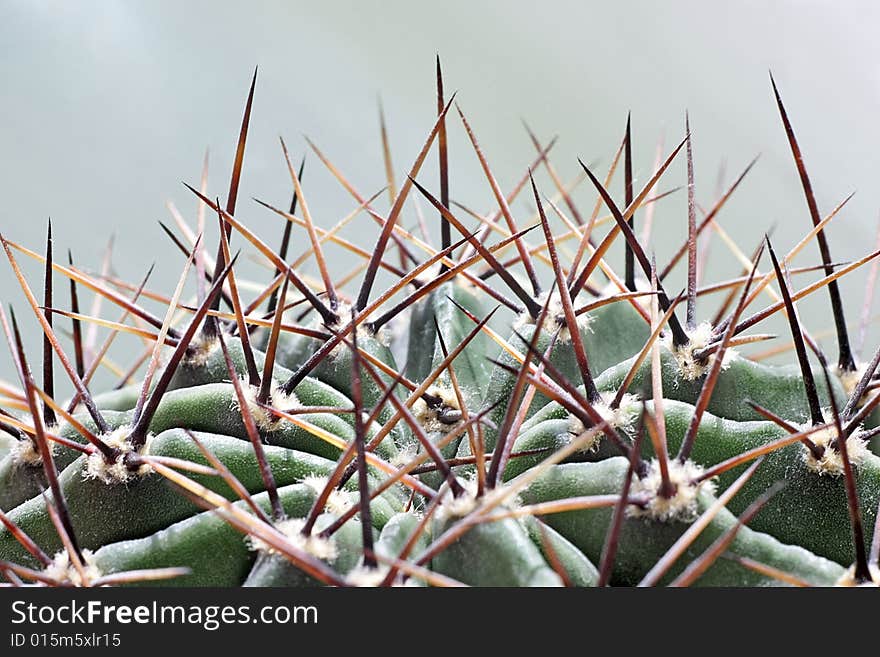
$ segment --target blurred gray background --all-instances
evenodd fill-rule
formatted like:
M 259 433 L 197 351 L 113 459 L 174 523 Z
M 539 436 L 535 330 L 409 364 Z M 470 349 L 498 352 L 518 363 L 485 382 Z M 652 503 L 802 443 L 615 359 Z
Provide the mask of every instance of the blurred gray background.
M 297 160 L 305 150 L 304 133 L 316 141 L 365 194 L 385 185 L 378 125 L 378 99 L 385 107 L 398 182 L 403 178 L 434 120 L 434 54 L 442 57 L 447 90 L 454 90 L 505 190 L 520 177 L 535 153 L 520 121 L 526 120 L 543 140 L 560 135 L 551 159 L 565 181 L 578 175 L 577 156 L 605 170 L 622 136 L 627 111 L 632 111 L 637 181 L 649 178 L 658 139 L 664 135 L 667 151 L 684 135 L 684 110 L 691 112 L 698 202 L 708 206 L 716 196 L 719 166 L 725 161 L 728 183 L 759 152 L 762 159 L 718 219 L 750 252 L 770 224 L 776 224 L 775 241 L 785 251 L 811 224 L 772 95 L 767 69 L 773 70 L 800 140 L 823 215 L 854 189 L 858 194 L 828 230 L 833 254 L 838 261 L 863 255 L 873 247 L 880 201 L 877 197 L 880 91 L 876 3 L 831 1 L 647 2 L 476 2 L 472 1 L 242 2 L 3 0 L 0 4 L 0 75 L 3 103 L 0 131 L 0 176 L 3 192 L 0 229 L 6 236 L 40 251 L 49 215 L 54 221 L 58 259 L 69 246 L 82 266 L 97 269 L 108 238 L 115 234 L 114 266 L 119 275 L 134 281 L 155 261 L 158 265 L 150 288 L 170 293 L 184 261 L 156 224 L 170 219 L 164 204 L 170 199 L 192 221 L 197 206 L 180 181 L 197 185 L 205 149 L 210 148 L 210 193 L 225 196 L 243 104 L 254 65 L 260 68 L 237 215 L 275 245 L 282 229 L 278 219 L 251 201 L 251 196 L 284 206 L 292 190 L 277 141 L 283 134 Z M 491 195 L 456 115 L 449 121 L 452 197 L 483 212 L 492 208 Z M 355 205 L 312 156 L 304 177 L 315 221 L 328 228 Z M 686 196 L 682 191 L 658 205 L 655 234 L 658 260 L 664 263 L 685 234 Z M 37 328 L 6 261 L 0 264 L 0 300 L 19 309 L 34 347 Z M 826 296 L 804 303 L 802 313 L 816 334 L 831 325 Z M 854 334 L 864 289 L 866 270 L 843 284 Z M 718 240 L 713 242 L 710 280 L 740 269 Z M 377 233 L 374 224 L 360 215 L 348 234 L 369 249 Z M 678 158 L 659 188 L 685 184 L 684 158 Z M 588 214 L 596 195 L 585 185 L 573 197 Z M 419 178 L 437 190 L 434 154 Z M 533 208 L 525 195 L 513 208 L 525 221 Z M 0 356 L 0 378 L 14 378 L 6 353 Z M 811 244 L 797 264 L 818 263 L 816 247 Z M 339 250 L 332 252 L 336 272 L 350 269 Z M 40 269 L 28 261 L 26 271 L 36 287 Z M 216 249 L 216 224 L 209 221 L 208 244 Z M 683 269 L 669 285 L 675 292 L 684 285 Z M 549 196 L 554 189 L 542 171 L 541 188 Z M 402 223 L 416 223 L 410 206 Z M 66 305 L 66 285 L 55 282 Z

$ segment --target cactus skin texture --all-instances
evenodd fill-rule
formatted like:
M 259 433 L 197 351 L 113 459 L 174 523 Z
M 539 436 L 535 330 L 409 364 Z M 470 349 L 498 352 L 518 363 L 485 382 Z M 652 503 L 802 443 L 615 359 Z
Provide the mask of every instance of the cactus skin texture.
M 11 584 L 118 586 L 677 586 L 880 585 L 880 451 L 875 426 L 880 352 L 862 362 L 851 345 L 836 279 L 876 267 L 877 251 L 844 266 L 831 261 L 825 231 L 836 212 L 820 217 L 797 140 L 774 81 L 772 85 L 813 223 L 801 242 L 782 256 L 764 236 L 750 261 L 736 249 L 743 273 L 735 279 L 698 285 L 698 263 L 726 202 L 750 168 L 696 221 L 691 130 L 639 190 L 633 187 L 630 124 L 603 182 L 580 163 L 599 200 L 590 216 L 582 213 L 550 163 L 546 147 L 530 132 L 538 157 L 510 192 L 502 191 L 464 113 L 445 98 L 437 59 L 438 111 L 425 144 L 399 186 L 387 161 L 390 208 L 364 196 L 311 141 L 310 149 L 352 196 L 359 210 L 331 230 L 314 221 L 303 191 L 304 164 L 295 168 L 281 142 L 295 195 L 288 211 L 259 202 L 284 224 L 278 251 L 249 229 L 237 204 L 256 78 L 251 82 L 227 199 L 209 197 L 206 168 L 197 196 L 200 221 L 216 216 L 220 230 L 215 258 L 178 216 L 179 236 L 163 225 L 187 260 L 174 294 L 158 294 L 55 261 L 50 227 L 44 255 L 0 237 L 43 341 L 42 379 L 33 372 L 20 336 L 27 319 L 0 307 L 0 320 L 19 380 L 3 384 L 0 421 L 0 579 Z M 688 158 L 688 240 L 663 269 L 648 258 L 650 214 L 666 195 L 656 189 L 672 161 Z M 486 177 L 496 209 L 484 217 L 450 203 L 447 130 L 456 114 Z M 145 344 L 145 352 L 111 390 L 95 390 L 91 380 L 115 336 L 134 332 Z M 797 315 L 799 300 L 828 290 L 837 337 L 838 362 L 833 365 Z M 754 344 L 775 337 L 748 330 L 774 314 L 786 321 L 793 346 L 767 362 Z M 245 281 L 232 245 L 256 250 L 275 270 L 270 282 Z M 407 229 L 412 196 L 440 222 L 440 245 Z M 338 283 L 325 255 L 332 245 L 364 263 L 353 275 Z M 359 213 L 379 231 L 373 249 L 346 237 L 343 224 Z M 88 291 L 124 312 L 119 322 L 82 313 L 79 298 Z M 44 263 L 43 298 L 35 296 L 20 264 L 27 258 Z M 419 169 L 435 149 L 439 157 L 439 196 L 430 192 Z M 532 173 L 548 172 L 562 202 L 549 201 L 539 190 Z M 621 156 L 625 191 L 622 206 L 608 192 Z M 822 261 L 796 267 L 793 261 L 813 241 Z M 510 210 L 519 193 L 536 211 L 528 222 Z M 687 264 L 684 292 L 672 298 L 675 264 Z M 89 323 L 107 330 L 104 347 L 82 336 Z M 615 268 L 608 248 L 623 241 L 625 261 Z M 289 253 L 295 231 L 309 241 L 303 254 Z M 72 383 L 69 400 L 56 395 L 56 375 Z M 52 283 L 63 280 L 70 290 L 69 311 Z M 72 328 L 72 348 L 58 339 L 67 321 Z

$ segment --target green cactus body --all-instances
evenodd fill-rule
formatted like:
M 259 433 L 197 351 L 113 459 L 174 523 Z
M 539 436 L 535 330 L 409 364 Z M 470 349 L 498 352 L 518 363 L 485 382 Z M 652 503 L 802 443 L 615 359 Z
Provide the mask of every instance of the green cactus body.
M 754 402 L 794 422 L 803 422 L 809 419 L 809 412 L 805 400 L 803 379 L 796 365 L 786 366 L 767 365 L 739 357 L 733 357 L 726 368 L 722 370 L 708 406 L 708 411 L 718 416 L 734 420 L 755 420 L 764 419 L 747 402 Z M 663 349 L 661 356 L 664 394 L 669 398 L 694 404 L 702 388 L 703 377 L 690 381 L 683 377 L 676 361 L 667 349 Z M 632 364 L 629 360 L 605 370 L 597 379 L 596 384 L 600 390 L 616 392 Z M 633 391 L 641 391 L 650 385 L 650 366 L 642 365 L 629 388 Z M 845 396 L 839 382 L 833 377 L 834 392 L 841 406 Z M 825 407 L 829 404 L 825 386 L 819 386 L 820 399 Z M 821 369 L 815 371 L 816 381 L 821 380 Z
M 94 395 L 96 405 L 103 411 L 128 411 L 134 409 L 137 403 L 138 398 L 141 392 L 142 384 L 137 383 L 127 385 L 118 389 L 104 392 Z
M 85 549 L 95 550 L 110 543 L 147 536 L 189 517 L 198 509 L 162 478 L 154 474 L 149 474 L 126 483 L 108 483 L 84 474 L 88 467 L 87 459 L 79 458 L 68 466 L 61 475 L 63 490 L 78 528 L 78 538 Z M 247 442 L 231 437 L 202 434 L 200 439 L 229 469 L 250 492 L 260 492 L 263 487 L 252 448 Z M 294 484 L 310 477 L 329 475 L 334 464 L 320 457 L 283 448 L 266 446 L 266 454 L 278 485 L 283 486 Z M 50 555 L 62 547 L 41 497 L 35 497 L 11 510 L 10 517 Z M 170 430 L 157 435 L 150 443 L 150 455 L 171 457 L 203 464 L 207 462 L 194 443 L 181 430 Z M 33 559 L 23 551 L 8 530 L 0 528 L 0 552 L 7 558 L 33 564 Z M 195 481 L 231 499 L 235 495 L 224 482 L 214 477 L 192 475 Z M 374 520 L 381 524 L 397 511 L 384 498 L 377 500 Z
M 446 550 L 432 559 L 432 570 L 473 586 L 532 586 L 549 587 L 561 585 L 561 580 L 547 563 L 539 548 L 535 546 L 524 527 L 513 518 L 475 525 Z M 449 526 L 448 521 L 437 522 L 433 530 L 434 535 L 439 535 Z
M 261 552 L 242 585 L 248 587 L 289 587 L 318 586 L 321 582 L 305 573 L 280 554 Z M 336 572 L 342 575 L 348 574 L 357 567 L 363 548 L 359 522 L 349 521 L 336 532 L 331 540 L 333 556 L 326 559 Z M 336 518 L 331 515 L 326 514 L 319 517 L 315 529 L 319 531 L 332 523 Z
M 787 543 L 801 545 L 813 552 L 847 565 L 853 561 L 853 547 L 847 533 L 849 522 L 843 480 L 839 474 L 820 474 L 807 466 L 807 451 L 799 442 L 770 453 L 740 494 L 727 505 L 733 513 L 742 513 L 748 502 L 777 481 L 786 481 L 786 486 L 773 497 L 751 525 L 756 530 L 768 533 Z M 701 421 L 691 457 L 698 464 L 709 467 L 786 436 L 786 432 L 773 423 L 765 421 L 738 422 L 705 414 Z M 519 433 L 513 451 L 546 450 L 541 453 L 512 460 L 504 474 L 509 479 L 536 465 L 548 455 L 570 443 L 574 437 L 571 432 L 571 420 L 549 418 L 536 423 Z M 855 469 L 862 514 L 868 527 L 872 528 L 880 499 L 880 458 L 871 453 L 864 453 Z M 693 415 L 693 406 L 673 400 L 664 400 L 668 448 L 673 455 L 678 450 Z M 576 453 L 569 461 L 597 461 L 614 455 L 615 449 L 604 441 L 593 449 Z M 719 475 L 718 486 L 722 491 L 743 471 L 745 464 Z M 651 444 L 645 444 L 642 451 L 646 459 L 654 456 Z
M 482 318 L 486 311 L 477 291 L 457 280 L 442 285 L 414 306 L 409 322 L 406 375 L 415 381 L 424 381 L 445 357 L 436 333 L 435 319 L 442 331 L 445 344 L 449 350 L 461 343 L 474 326 L 456 305 L 458 304 L 477 317 Z M 479 333 L 454 362 L 455 373 L 461 385 L 463 396 L 469 408 L 473 410 L 481 406 L 490 377 L 490 364 L 485 357 L 491 350 L 491 343 L 486 335 Z
M 592 371 L 597 375 L 616 364 L 627 360 L 639 352 L 649 337 L 650 332 L 648 324 L 645 320 L 633 307 L 630 302 L 622 301 L 609 304 L 591 311 L 587 315 L 587 330 L 584 334 L 584 344 Z
M 389 176 L 390 209 L 378 194 L 368 201 L 313 144 L 317 156 L 357 201 L 359 210 L 330 230 L 310 216 L 299 175 L 290 167 L 298 208 L 285 212 L 259 202 L 284 220 L 284 236 L 277 252 L 246 225 L 236 205 L 253 94 L 251 87 L 226 203 L 190 187 L 206 211 L 223 225 L 214 264 L 194 240 L 174 238 L 188 262 L 173 296 L 144 288 L 124 300 L 129 284 L 57 264 L 49 226 L 45 257 L 0 236 L 0 243 L 40 328 L 0 306 L 0 330 L 13 355 L 15 376 L 0 381 L 0 583 L 282 587 L 332 585 L 590 586 L 687 583 L 707 586 L 880 585 L 875 529 L 880 501 L 880 350 L 872 357 L 852 348 L 838 281 L 880 256 L 880 250 L 847 264 L 835 263 L 800 152 L 777 89 L 773 86 L 814 229 L 800 245 L 781 258 L 765 236 L 744 276 L 716 284 L 714 267 L 701 273 L 698 242 L 742 177 L 696 224 L 696 198 L 689 198 L 688 240 L 662 269 L 648 256 L 669 257 L 637 236 L 648 205 L 662 202 L 674 158 L 688 154 L 688 191 L 694 192 L 691 131 L 637 191 L 633 186 L 630 123 L 622 146 L 626 207 L 620 207 L 594 171 L 579 163 L 611 217 L 585 219 L 567 192 L 562 195 L 573 218 L 550 216 L 532 169 L 506 198 L 462 111 L 458 112 L 499 208 L 494 216 L 465 221 L 449 195 L 448 114 L 440 77 L 431 132 L 401 188 Z M 836 364 L 802 324 L 796 303 L 827 287 L 836 332 Z M 82 338 L 87 321 L 102 331 L 128 332 L 153 345 L 130 363 Z M 775 337 L 751 329 L 776 313 L 787 321 L 793 349 L 759 351 L 753 344 Z M 249 280 L 228 245 L 232 237 L 277 271 L 270 281 Z M 125 310 L 121 321 L 83 315 L 76 291 L 86 288 Z M 340 284 L 323 249 L 330 244 L 353 253 L 359 265 Z M 409 214 L 419 193 L 440 217 L 440 245 L 430 244 L 432 229 Z M 105 390 L 90 389 L 97 352 L 121 378 Z M 440 152 L 440 196 L 435 198 L 421 168 L 435 145 Z M 19 260 L 43 259 L 43 297 L 36 297 Z M 30 362 L 21 329 L 42 331 L 43 363 Z M 70 277 L 70 313 L 53 293 L 59 276 Z M 816 240 L 821 261 L 801 268 L 800 249 Z M 675 300 L 666 292 L 682 285 L 676 263 L 687 257 L 686 291 Z M 70 411 L 56 391 L 70 382 L 80 403 Z M 534 206 L 538 223 L 527 227 L 511 208 Z M 369 218 L 352 239 L 344 235 L 348 222 L 363 211 Z M 782 300 L 755 313 L 762 290 Z M 303 226 L 309 240 L 291 238 L 294 225 Z M 822 278 L 795 289 L 809 270 Z M 622 240 L 622 271 L 612 262 Z M 739 249 L 732 247 L 737 268 L 746 265 Z M 550 167 L 543 152 L 532 168 Z M 775 352 L 787 365 L 764 362 Z
M 419 529 L 421 520 L 413 513 L 401 512 L 390 518 L 383 528 L 375 547 L 377 552 L 391 559 L 396 559 L 407 544 Z M 415 555 L 427 548 L 429 540 L 428 527 L 421 530 L 411 551 Z
M 110 543 L 94 552 L 93 562 L 102 575 L 145 569 L 180 567 L 190 568 L 192 574 L 169 580 L 169 584 L 175 586 L 206 586 L 225 587 L 242 585 L 253 569 L 257 556 L 240 533 L 223 519 L 212 512 L 203 512 L 172 524 L 146 537 Z M 292 518 L 302 517 L 308 512 L 316 497 L 314 489 L 301 483 L 279 488 L 279 494 L 286 512 Z M 269 511 L 268 497 L 264 492 L 253 496 L 253 500 L 265 511 Z M 236 506 L 244 509 L 244 502 L 237 502 Z M 205 560 L 206 554 L 216 556 Z
M 8 511 L 36 495 L 47 486 L 46 479 L 40 460 L 30 463 L 24 460 L 15 452 L 19 450 L 12 450 L 0 461 L 0 510 Z M 65 468 L 79 456 L 79 451 L 57 444 L 53 456 L 59 470 Z M 113 430 L 125 425 L 130 421 L 130 415 L 125 413 L 104 413 L 105 418 Z M 62 437 L 75 442 L 84 442 L 83 438 L 70 424 L 64 423 L 59 426 L 58 434 Z M 94 424 L 88 417 L 79 415 L 75 418 L 91 430 L 96 429 Z M 29 452 L 31 451 L 30 445 L 19 445 Z
M 543 475 L 521 494 L 523 501 L 528 504 L 582 495 L 617 494 L 622 488 L 628 465 L 624 458 L 610 458 L 598 463 L 581 463 L 556 466 Z M 662 522 L 643 518 L 628 518 L 624 521 L 613 579 L 619 584 L 636 585 L 681 535 L 690 523 L 679 521 Z M 843 574 L 843 568 L 831 561 L 818 557 L 799 547 L 783 544 L 771 537 L 743 527 L 728 550 L 734 554 L 752 559 L 798 576 L 816 585 L 833 585 Z M 599 560 L 612 513 L 610 508 L 566 512 L 548 515 L 545 522 L 583 551 L 586 556 L 595 561 Z M 697 583 L 701 585 L 720 585 L 763 586 L 774 582 L 727 560 L 718 560 Z M 696 557 L 735 523 L 735 516 L 723 509 L 700 535 L 666 577 L 670 580 L 681 571 L 684 564 Z M 697 509 L 702 513 L 715 499 L 706 492 L 699 492 Z
M 534 516 L 525 516 L 521 521 L 529 536 L 547 562 L 552 564 L 555 559 L 570 581 L 572 586 L 584 588 L 596 586 L 598 579 L 598 571 L 591 561 L 586 557 L 584 553 L 554 529 L 550 527 Z
M 620 363 L 624 362 L 641 350 L 650 333 L 648 325 L 629 303 L 624 301 L 606 305 L 587 313 L 582 322 L 581 335 L 591 371 L 595 377 Z M 502 421 L 508 400 L 513 389 L 515 377 L 512 373 L 497 366 L 492 372 L 486 400 L 492 402 L 501 400 L 492 418 L 497 425 Z M 548 358 L 568 380 L 580 383 L 581 376 L 570 340 L 557 340 Z M 525 324 L 507 341 L 521 353 L 525 350 L 522 340 L 531 340 L 534 335 L 534 324 Z M 539 393 L 535 395 L 526 417 L 530 417 L 549 402 L 545 395 Z M 548 347 L 552 336 L 544 331 L 537 341 L 536 349 L 543 354 Z M 514 366 L 516 361 L 503 351 L 498 358 L 506 365 Z M 494 433 L 489 431 L 487 445 L 490 449 L 494 444 Z M 597 384 L 605 378 L 597 378 Z
M 839 474 L 821 474 L 808 468 L 805 447 L 797 443 L 769 454 L 739 495 L 729 502 L 728 508 L 734 513 L 741 513 L 749 501 L 777 481 L 784 481 L 785 485 L 768 503 L 751 524 L 753 529 L 771 534 L 783 542 L 800 545 L 817 554 L 846 565 L 852 564 L 854 556 L 852 541 L 848 535 L 849 523 L 843 477 Z M 716 464 L 786 435 L 780 428 L 768 422 L 736 422 L 707 415 L 702 420 L 692 456 L 696 462 L 708 466 Z M 855 467 L 855 478 L 863 516 L 870 539 L 880 500 L 880 457 L 866 452 Z M 669 402 L 666 409 L 667 436 L 672 453 L 677 449 L 692 414 L 692 407 L 686 404 Z M 723 490 L 741 471 L 739 467 L 720 475 L 719 486 Z
M 503 421 L 515 383 L 516 376 L 506 369 L 496 366 L 492 373 L 486 395 L 487 402 L 497 404 L 492 414 L 492 422 L 499 428 Z M 573 381 L 580 381 L 580 375 L 570 342 L 557 342 L 549 354 L 549 361 L 559 368 L 562 374 Z M 533 338 L 535 328 L 533 324 L 522 325 L 509 340 L 510 344 L 522 352 L 525 348 L 519 336 L 528 341 Z M 548 403 L 549 399 L 539 392 L 534 397 L 526 415 L 529 416 Z M 552 335 L 543 330 L 536 343 L 536 350 L 543 354 L 549 348 Z M 498 361 L 509 367 L 518 367 L 519 363 L 503 351 L 498 357 Z M 488 429 L 486 439 L 487 450 L 494 449 L 498 430 Z M 581 329 L 582 338 L 586 338 L 590 329 Z
M 322 384 L 335 394 L 340 394 L 350 400 L 352 363 L 350 351 L 342 344 L 330 353 L 297 388 L 295 392 L 306 400 L 320 398 L 320 393 L 312 390 L 315 382 Z M 322 345 L 320 341 L 306 336 L 282 334 L 274 373 L 277 379 L 284 380 L 295 370 L 306 362 Z M 363 350 L 393 370 L 397 369 L 395 358 L 382 335 L 375 335 L 368 329 L 359 329 L 359 348 Z M 363 397 L 365 405 L 375 405 L 382 396 L 380 385 L 362 371 Z M 402 423 L 394 427 L 393 433 L 395 442 L 402 446 L 413 444 L 409 429 Z M 381 422 L 387 422 L 393 414 L 392 408 L 384 407 L 377 418 Z M 218 353 L 217 372 L 222 378 L 225 371 L 225 365 Z M 238 342 L 240 355 L 236 362 L 238 368 L 243 372 L 243 356 Z M 255 350 L 258 366 L 266 356 Z M 386 375 L 382 375 L 383 384 L 387 384 L 392 380 Z

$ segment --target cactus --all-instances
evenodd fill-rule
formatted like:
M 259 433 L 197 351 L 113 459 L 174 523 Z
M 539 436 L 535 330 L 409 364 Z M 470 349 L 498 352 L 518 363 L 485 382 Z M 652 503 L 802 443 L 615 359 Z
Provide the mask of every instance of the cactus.
M 833 263 L 824 232 L 840 207 L 821 218 L 795 134 L 772 76 L 772 87 L 806 199 L 812 227 L 783 257 L 759 230 L 752 259 L 736 251 L 744 270 L 736 279 L 698 285 L 698 241 L 722 230 L 716 219 L 754 161 L 698 222 L 690 128 L 639 190 L 633 183 L 630 121 L 604 181 L 581 161 L 580 167 L 599 197 L 590 215 L 582 214 L 550 162 L 549 149 L 530 133 L 538 155 L 524 177 L 505 195 L 461 108 L 445 97 L 437 59 L 437 114 L 424 144 L 399 188 L 384 142 L 390 209 L 383 213 L 310 141 L 311 151 L 352 196 L 360 212 L 380 228 L 372 250 L 314 222 L 303 189 L 304 163 L 296 168 L 282 139 L 281 150 L 294 190 L 289 210 L 258 202 L 284 223 L 278 251 L 248 227 L 237 202 L 256 78 L 251 81 L 226 202 L 208 194 L 206 171 L 199 188 L 187 186 L 199 202 L 199 236 L 177 215 L 182 237 L 163 225 L 187 261 L 170 297 L 81 269 L 55 260 L 50 225 L 45 253 L 35 253 L 0 234 L 5 253 L 39 328 L 43 349 L 39 383 L 23 344 L 21 315 L 0 306 L 0 320 L 19 381 L 4 384 L 0 420 L 0 579 L 11 584 L 103 586 L 359 586 L 880 585 L 880 451 L 876 418 L 879 352 L 862 363 L 851 346 L 837 279 L 869 265 L 869 301 L 880 250 L 851 263 Z M 656 190 L 672 161 L 687 158 L 688 240 L 662 269 L 649 255 L 647 214 L 667 195 Z M 495 200 L 496 210 L 485 217 L 451 203 L 446 130 L 457 113 Z M 839 352 L 834 366 L 800 320 L 797 301 L 824 289 L 829 293 Z M 117 334 L 132 333 L 148 346 L 110 390 L 96 391 L 92 382 Z M 746 331 L 775 314 L 786 316 L 795 358 L 788 364 L 771 364 L 748 354 L 749 345 L 775 337 Z M 440 246 L 404 227 L 406 202 L 418 194 L 440 221 Z M 233 244 L 255 249 L 273 273 L 268 283 L 245 282 Z M 364 264 L 340 285 L 324 253 L 330 243 L 347 250 Z M 85 288 L 122 310 L 118 322 L 81 312 L 79 296 Z M 20 264 L 27 258 L 43 263 L 43 298 L 35 296 Z M 433 195 L 419 170 L 436 148 L 439 159 L 439 195 Z M 546 168 L 565 208 L 542 195 L 531 171 Z M 535 205 L 535 221 L 526 226 L 510 208 L 521 192 Z M 792 260 L 813 240 L 819 246 L 820 264 L 795 268 Z M 206 217 L 216 217 L 219 236 L 215 258 L 206 251 Z M 85 344 L 86 323 L 110 329 L 105 345 Z M 68 400 L 56 394 L 55 370 L 60 365 L 74 390 Z M 671 297 L 673 270 L 684 259 L 687 269 L 683 292 Z M 623 206 L 607 191 L 623 158 Z M 292 232 L 301 228 L 308 247 L 300 257 L 290 256 Z M 69 282 L 70 310 L 58 303 L 57 279 Z M 624 261 L 613 268 L 608 249 L 622 240 Z M 797 288 L 794 277 L 817 270 L 821 279 Z M 709 307 L 715 293 L 715 314 L 699 321 L 696 306 Z M 72 348 L 61 345 L 61 324 L 70 322 Z M 753 309 L 762 292 L 774 299 L 765 309 Z M 148 298 L 164 307 L 158 314 L 146 309 Z M 194 274 L 195 301 L 184 295 Z M 305 273 L 312 259 L 319 277 Z

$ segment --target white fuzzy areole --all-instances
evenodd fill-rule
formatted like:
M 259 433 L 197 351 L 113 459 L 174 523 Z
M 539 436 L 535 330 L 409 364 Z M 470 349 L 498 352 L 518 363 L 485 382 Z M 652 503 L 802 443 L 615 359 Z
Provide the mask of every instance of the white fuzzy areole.
M 188 367 L 200 367 L 205 365 L 209 360 L 211 355 L 220 345 L 219 339 L 215 336 L 206 336 L 200 331 L 193 339 L 185 353 L 184 362 Z
M 670 521 L 678 521 L 691 522 L 697 518 L 699 510 L 698 505 L 698 494 L 702 487 L 713 493 L 716 485 L 711 480 L 694 483 L 704 472 L 703 467 L 689 460 L 682 464 L 676 458 L 668 461 L 669 480 L 676 488 L 675 494 L 667 498 L 659 494 L 662 484 L 662 480 L 659 462 L 655 457 L 648 465 L 648 472 L 644 478 L 634 477 L 631 488 L 631 496 L 647 495 L 649 501 L 645 507 L 630 505 L 626 512 L 629 517 L 646 517 L 663 522 Z
M 855 579 L 855 565 L 848 568 L 842 576 L 835 582 L 835 586 L 844 587 L 869 587 L 876 588 L 880 587 L 880 566 L 872 563 L 868 566 L 871 579 L 869 582 L 857 582 Z
M 836 477 L 844 475 L 844 464 L 839 450 L 831 445 L 838 437 L 837 430 L 833 427 L 809 434 L 808 438 L 823 451 L 821 459 L 816 459 L 806 446 L 802 445 L 804 463 L 809 469 L 821 476 L 829 476 Z M 867 442 L 860 437 L 860 431 L 855 431 L 846 441 L 848 457 L 852 466 L 857 467 L 862 463 L 869 453 Z
M 312 534 L 305 536 L 302 532 L 306 520 L 300 518 L 289 518 L 275 524 L 275 529 L 282 533 L 292 546 L 315 557 L 329 562 L 334 560 L 337 555 L 337 547 L 333 537 L 324 537 Z M 269 554 L 279 554 L 276 549 L 258 537 L 250 536 L 249 540 L 250 548 L 254 551 Z
M 120 451 L 115 461 L 108 463 L 101 452 L 96 450 L 89 455 L 87 459 L 86 467 L 83 471 L 83 477 L 89 479 L 97 479 L 107 484 L 125 483 L 135 478 L 143 477 L 153 470 L 148 464 L 144 463 L 135 470 L 131 470 L 125 463 L 125 456 L 134 451 L 128 439 L 132 428 L 130 425 L 123 425 L 112 432 L 99 437 L 109 446 Z M 148 435 L 146 442 L 140 453 L 148 453 L 152 435 Z
M 83 574 L 74 566 L 67 551 L 63 550 L 55 555 L 51 563 L 44 569 L 44 574 L 63 584 L 70 584 L 78 587 L 87 586 L 93 581 L 101 576 L 102 574 L 95 562 L 93 553 L 89 550 L 82 550 L 82 560 Z
M 435 515 L 438 521 L 442 522 L 450 518 L 461 518 L 468 515 L 477 507 L 478 501 L 477 494 L 478 488 L 476 479 L 471 478 L 467 479 L 458 479 L 465 492 L 456 498 L 448 488 L 443 494 L 440 504 L 437 508 Z
M 350 493 L 346 491 L 340 490 L 334 487 L 329 495 L 325 506 L 325 510 L 330 513 L 339 516 L 343 515 L 349 511 L 355 504 Z M 301 483 L 311 488 L 319 495 L 324 491 L 329 480 L 327 477 L 316 475 L 305 477 Z
M 601 392 L 602 402 L 593 405 L 594 409 L 612 428 L 626 430 L 631 429 L 634 421 L 638 414 L 639 409 L 637 396 L 627 393 L 623 395 L 620 405 L 616 409 L 612 409 L 610 405 L 617 393 Z M 573 415 L 569 415 L 569 433 L 577 437 L 587 431 L 586 425 Z M 582 453 L 595 451 L 603 439 L 604 433 L 598 432 L 578 451 Z
M 250 385 L 243 375 L 240 379 L 242 393 L 253 418 L 259 429 L 269 432 L 277 430 L 284 423 L 284 418 L 275 416 L 272 412 L 264 408 L 257 403 L 257 399 L 259 392 L 259 387 Z M 285 393 L 279 384 L 273 380 L 270 387 L 269 405 L 276 409 L 283 410 L 302 406 L 295 393 Z M 240 406 L 236 397 L 232 403 L 235 410 L 239 410 Z
M 563 344 L 569 343 L 572 339 L 570 327 L 564 325 L 564 307 L 558 292 L 555 288 L 551 299 L 550 299 L 545 320 L 540 329 L 551 335 L 555 334 L 559 330 L 557 342 Z M 515 330 L 527 325 L 535 325 L 536 321 L 528 312 L 524 312 L 517 319 L 514 325 Z M 593 317 L 588 313 L 583 313 L 575 319 L 579 330 L 589 330 Z M 535 300 L 542 306 L 547 303 L 548 293 L 544 292 Z
M 419 455 L 418 448 L 415 444 L 410 444 L 399 450 L 390 460 L 391 465 L 400 468 L 407 465 Z
M 374 331 L 365 323 L 361 322 L 354 328 L 358 340 L 365 339 L 374 339 L 387 348 L 390 345 L 393 334 L 384 327 L 380 328 L 378 332 Z M 351 322 L 351 312 L 352 306 L 346 302 L 340 301 L 335 312 L 340 321 L 327 327 L 330 331 L 334 333 L 346 326 Z M 328 358 L 335 359 L 345 354 L 350 352 L 350 348 L 344 341 L 340 341 L 328 354 Z M 350 331 L 346 337 L 349 342 L 353 339 Z
M 389 348 L 392 342 L 393 336 L 394 338 L 392 331 L 388 330 L 387 327 L 383 326 L 376 332 L 372 333 L 373 337 L 384 347 Z
M 15 465 L 20 465 L 34 467 L 42 466 L 42 456 L 38 448 L 34 442 L 35 439 L 27 438 L 28 439 L 18 440 L 14 443 L 9 455 Z M 58 445 L 53 441 L 47 441 L 50 452 L 54 456 L 57 450 Z M 46 427 L 50 432 L 55 433 L 54 427 Z
M 681 377 L 688 381 L 693 381 L 705 375 L 712 366 L 717 355 L 717 351 L 709 355 L 704 362 L 700 362 L 694 358 L 694 352 L 704 349 L 713 341 L 713 327 L 707 322 L 702 322 L 694 329 L 686 332 L 689 339 L 687 344 L 680 347 L 673 344 L 671 332 L 663 336 L 661 343 L 670 352 L 677 364 Z M 722 363 L 722 370 L 727 368 L 734 359 L 738 357 L 735 351 L 727 348 Z
M 847 395 L 851 394 L 866 371 L 866 366 L 863 364 L 857 364 L 856 369 L 852 371 L 844 370 L 838 366 L 836 369 L 836 373 L 839 380 Z
M 447 424 L 439 420 L 437 411 L 429 406 L 421 396 L 413 404 L 411 409 L 414 416 L 420 423 L 426 432 L 440 432 L 445 433 L 456 427 L 458 423 L 452 424 Z M 426 390 L 424 394 L 439 398 L 445 407 L 461 411 L 457 396 L 452 388 L 436 382 Z
M 570 415 L 568 423 L 568 433 L 576 438 L 588 431 L 582 421 L 574 415 Z M 601 442 L 603 435 L 602 431 L 592 435 L 577 451 L 581 453 L 590 453 L 596 451 Z
M 367 567 L 361 563 L 356 567 L 350 571 L 346 577 L 346 582 L 350 585 L 356 587 L 365 587 L 370 588 L 379 586 L 387 576 L 390 570 L 388 566 L 382 564 L 372 567 Z
M 847 396 L 850 397 L 867 369 L 867 366 L 863 363 L 857 363 L 855 371 L 846 371 L 837 366 L 836 373 L 838 378 Z M 867 392 L 862 395 L 857 404 L 857 408 L 864 406 L 870 399 L 871 395 Z

